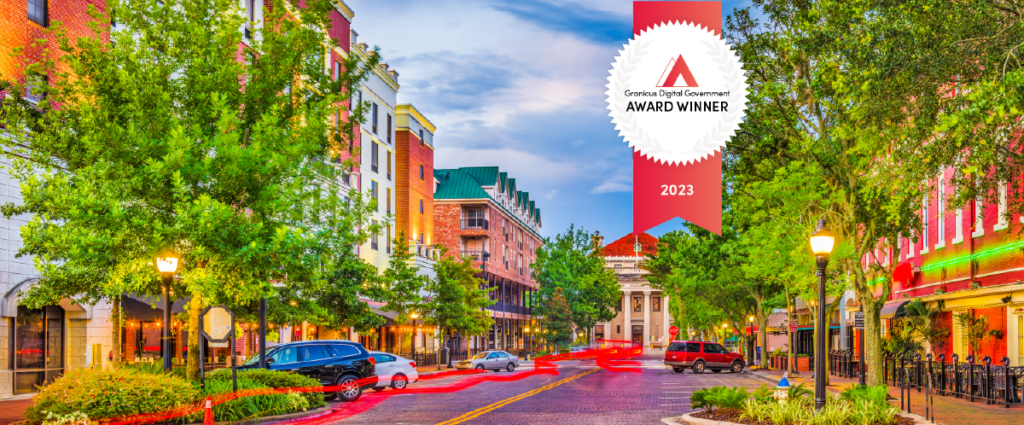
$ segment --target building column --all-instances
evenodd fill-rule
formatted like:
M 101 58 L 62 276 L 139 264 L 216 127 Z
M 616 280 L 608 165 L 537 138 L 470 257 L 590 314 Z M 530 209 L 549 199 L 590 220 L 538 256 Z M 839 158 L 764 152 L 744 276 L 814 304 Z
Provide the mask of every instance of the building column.
M 643 346 L 645 350 L 651 347 L 650 337 L 651 333 L 650 325 L 651 327 L 651 293 L 649 290 L 644 292 L 644 298 L 643 309 L 644 313 L 643 342 Z
M 624 319 L 623 330 L 624 340 L 628 342 L 632 340 L 631 319 L 631 315 L 632 311 L 631 306 L 631 291 L 623 291 L 623 305 Z
M 667 350 L 667 346 L 671 341 L 671 335 L 669 329 L 672 325 L 669 310 L 669 304 L 668 299 L 666 293 L 662 292 L 661 296 L 663 319 L 662 331 L 664 338 L 665 343 L 663 344 Z M 680 338 L 685 340 L 689 337 L 685 338 Z

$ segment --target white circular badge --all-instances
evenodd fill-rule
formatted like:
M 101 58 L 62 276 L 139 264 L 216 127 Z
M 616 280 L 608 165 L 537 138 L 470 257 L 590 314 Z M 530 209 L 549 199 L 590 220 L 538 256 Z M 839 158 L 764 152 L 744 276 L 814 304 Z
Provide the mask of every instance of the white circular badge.
M 619 52 L 608 79 L 607 103 L 612 121 L 622 137 L 634 150 L 659 162 L 684 165 L 701 160 L 721 150 L 739 127 L 746 108 L 747 86 L 741 61 L 720 36 L 690 23 L 669 22 L 644 30 Z

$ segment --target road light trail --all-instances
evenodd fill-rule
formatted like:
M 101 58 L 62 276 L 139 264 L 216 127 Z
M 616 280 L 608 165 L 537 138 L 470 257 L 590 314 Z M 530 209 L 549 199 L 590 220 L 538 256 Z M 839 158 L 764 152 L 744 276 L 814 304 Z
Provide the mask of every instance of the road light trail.
M 455 425 L 475 418 L 479 416 L 497 409 L 514 402 L 537 394 L 564 384 L 589 374 L 599 371 L 600 369 L 593 369 L 586 372 L 580 373 L 561 380 L 527 392 L 489 405 L 472 411 L 452 419 L 448 421 L 442 422 L 436 425 Z

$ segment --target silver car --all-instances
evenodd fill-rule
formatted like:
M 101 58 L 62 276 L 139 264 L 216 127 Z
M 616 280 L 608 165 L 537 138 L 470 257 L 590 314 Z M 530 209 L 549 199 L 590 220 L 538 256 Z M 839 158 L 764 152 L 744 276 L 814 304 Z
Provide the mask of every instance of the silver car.
M 471 359 L 460 361 L 456 366 L 457 369 L 470 369 L 499 371 L 503 369 L 511 373 L 520 365 L 518 357 L 510 354 L 504 351 L 484 351 L 474 355 Z

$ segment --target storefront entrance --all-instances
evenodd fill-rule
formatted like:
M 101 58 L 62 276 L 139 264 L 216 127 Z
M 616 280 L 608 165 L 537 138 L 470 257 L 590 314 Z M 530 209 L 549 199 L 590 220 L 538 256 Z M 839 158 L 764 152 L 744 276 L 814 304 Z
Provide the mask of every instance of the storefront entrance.
M 631 333 L 631 340 L 634 345 L 643 345 L 644 341 L 643 340 L 643 325 L 632 325 Z
M 20 394 L 36 392 L 36 387 L 53 381 L 64 372 L 64 310 L 58 306 L 49 306 L 38 309 L 32 309 L 19 305 L 13 333 L 14 337 L 14 394 Z

